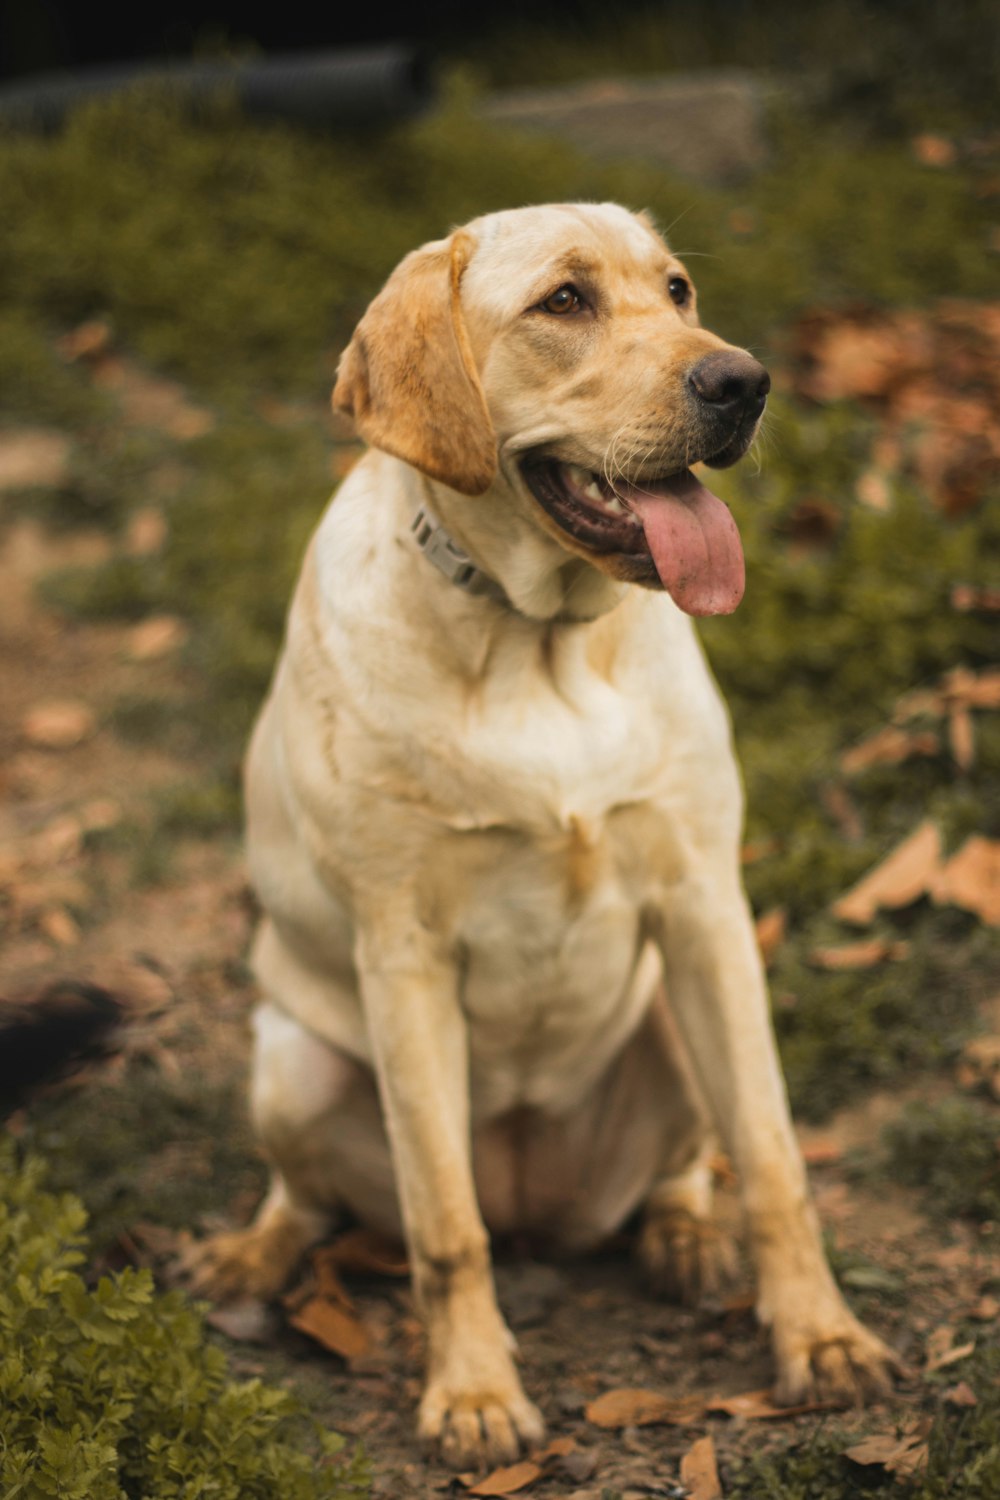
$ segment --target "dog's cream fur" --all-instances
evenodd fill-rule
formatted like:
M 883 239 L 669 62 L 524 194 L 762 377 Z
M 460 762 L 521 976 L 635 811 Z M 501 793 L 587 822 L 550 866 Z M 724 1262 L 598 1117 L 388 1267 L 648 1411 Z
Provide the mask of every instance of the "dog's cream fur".
M 740 1174 L 761 1318 L 772 1328 L 781 1402 L 819 1395 L 851 1400 L 883 1388 L 893 1355 L 848 1312 L 828 1271 L 788 1113 L 757 945 L 739 874 L 741 795 L 727 717 L 688 619 L 665 594 L 632 587 L 615 556 L 598 557 L 570 538 L 530 495 L 515 461 L 531 449 L 598 470 L 610 452 L 624 476 L 672 472 L 697 455 L 698 433 L 684 378 L 698 358 L 726 346 L 665 295 L 668 276 L 686 274 L 647 221 L 612 205 L 558 205 L 491 215 L 408 257 L 369 310 L 343 360 L 335 398 L 374 446 L 342 486 L 310 545 L 291 612 L 286 646 L 252 744 L 248 765 L 249 861 L 265 912 L 253 959 L 266 1000 L 258 1014 L 253 1108 L 275 1169 L 271 1193 L 250 1229 L 209 1243 L 195 1271 L 202 1286 L 272 1295 L 341 1206 L 380 1229 L 405 1233 L 429 1345 L 419 1430 L 455 1464 L 505 1460 L 541 1436 L 541 1417 L 523 1392 L 491 1282 L 488 1230 L 534 1229 L 569 1247 L 596 1243 L 643 1204 L 642 1258 L 665 1290 L 693 1299 L 716 1274 L 707 1159 L 712 1122 Z M 455 539 L 506 592 L 511 606 L 462 593 L 417 551 L 408 528 L 427 501 Z M 593 316 L 566 320 L 538 307 L 564 281 L 587 282 Z

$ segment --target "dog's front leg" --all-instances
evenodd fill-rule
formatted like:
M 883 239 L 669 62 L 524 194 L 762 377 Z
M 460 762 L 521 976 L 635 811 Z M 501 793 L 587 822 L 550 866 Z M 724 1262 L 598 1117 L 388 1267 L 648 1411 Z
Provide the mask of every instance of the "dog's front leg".
M 854 1318 L 837 1289 L 822 1249 L 819 1227 L 794 1134 L 771 1025 L 763 970 L 747 903 L 736 878 L 702 880 L 690 879 L 666 891 L 653 914 L 653 926 L 662 951 L 668 998 L 718 1128 L 741 1178 L 751 1250 L 758 1278 L 758 1313 L 770 1325 L 777 1366 L 777 1399 L 785 1405 L 816 1397 L 852 1404 L 884 1392 L 898 1362 L 890 1350 Z
M 487 1234 L 478 1208 L 471 1165 L 466 1024 L 460 1009 L 456 969 L 411 935 L 397 947 L 385 930 L 368 932 L 358 951 L 361 985 L 411 1261 L 415 1296 L 426 1329 L 428 1369 L 419 1420 L 420 1437 L 438 1449 L 446 1462 L 459 1469 L 510 1461 L 544 1436 L 541 1415 L 524 1394 L 512 1357 L 512 1341 L 496 1304 Z

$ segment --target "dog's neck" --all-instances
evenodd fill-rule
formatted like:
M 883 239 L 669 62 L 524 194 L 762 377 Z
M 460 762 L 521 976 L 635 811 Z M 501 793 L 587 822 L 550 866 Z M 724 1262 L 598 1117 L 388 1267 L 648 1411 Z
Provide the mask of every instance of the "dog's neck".
M 425 557 L 468 594 L 489 596 L 526 620 L 540 624 L 583 623 L 599 618 L 622 602 L 630 586 L 613 579 L 567 553 L 537 527 L 526 513 L 530 504 L 500 475 L 486 495 L 470 499 L 422 475 L 419 506 L 411 518 L 414 540 L 419 547 L 417 528 L 427 534 L 426 517 L 430 517 L 434 528 L 422 548 Z M 426 522 L 417 519 L 422 512 Z

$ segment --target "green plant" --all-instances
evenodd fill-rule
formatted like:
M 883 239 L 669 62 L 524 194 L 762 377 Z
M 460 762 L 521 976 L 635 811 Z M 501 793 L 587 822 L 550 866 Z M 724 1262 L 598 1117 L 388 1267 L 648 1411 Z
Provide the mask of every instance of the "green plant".
M 89 1287 L 81 1275 L 86 1212 L 76 1197 L 45 1192 L 39 1159 L 19 1164 L 12 1141 L 0 1141 L 0 1260 L 5 1274 L 0 1290 L 0 1494 L 7 1500 L 279 1500 L 345 1500 L 367 1494 L 366 1465 L 360 1453 L 346 1454 L 343 1440 L 306 1416 L 290 1394 L 255 1381 L 230 1380 L 223 1353 L 209 1344 L 200 1314 L 179 1293 L 157 1294 L 148 1271 L 127 1270 Z

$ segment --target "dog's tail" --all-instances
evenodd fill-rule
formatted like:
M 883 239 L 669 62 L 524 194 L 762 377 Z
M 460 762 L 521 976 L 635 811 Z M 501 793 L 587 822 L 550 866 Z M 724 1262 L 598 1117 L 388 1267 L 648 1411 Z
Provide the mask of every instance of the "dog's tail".
M 104 1056 L 114 1045 L 116 1031 L 124 1018 L 125 1006 L 108 989 L 89 983 L 63 980 L 51 984 L 36 997 L 22 1002 L 0 1000 L 0 1120 L 24 1104 L 36 1088 L 56 1078 L 78 1063 Z

